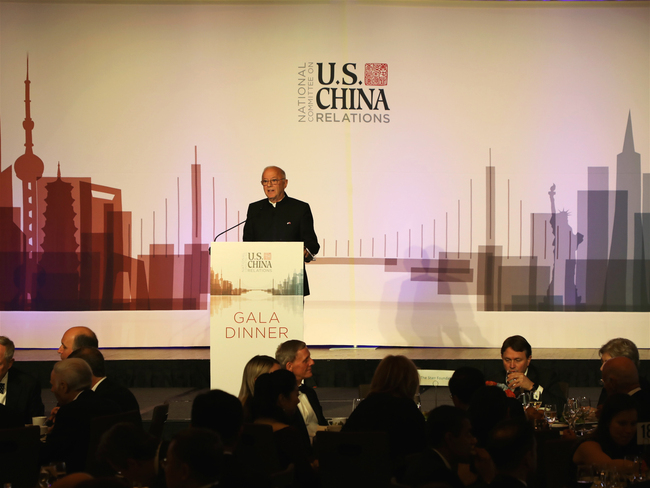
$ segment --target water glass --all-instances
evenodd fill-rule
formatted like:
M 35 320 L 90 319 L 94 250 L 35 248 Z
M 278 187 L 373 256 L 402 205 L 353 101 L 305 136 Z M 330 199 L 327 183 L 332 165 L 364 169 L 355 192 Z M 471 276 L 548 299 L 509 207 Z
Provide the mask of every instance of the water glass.
M 549 404 L 545 406 L 544 413 L 546 419 L 548 423 L 548 424 L 552 426 L 556 421 L 557 423 L 557 408 L 555 404 Z
M 578 465 L 577 468 L 576 480 L 579 487 L 590 488 L 594 482 L 595 474 L 594 467 L 591 465 Z

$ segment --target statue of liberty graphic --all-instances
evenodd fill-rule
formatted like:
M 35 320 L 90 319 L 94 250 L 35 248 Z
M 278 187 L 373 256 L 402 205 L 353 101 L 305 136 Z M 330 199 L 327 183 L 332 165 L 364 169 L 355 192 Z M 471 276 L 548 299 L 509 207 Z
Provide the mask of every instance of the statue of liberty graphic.
M 577 295 L 576 276 L 576 256 L 578 247 L 585 237 L 580 233 L 575 234 L 568 222 L 569 211 L 565 210 L 557 212 L 555 204 L 556 185 L 552 184 L 549 193 L 551 204 L 551 217 L 549 222 L 554 237 L 553 244 L 553 265 L 550 284 L 548 290 L 548 295 L 552 309 L 555 306 L 574 307 L 581 302 L 581 297 Z

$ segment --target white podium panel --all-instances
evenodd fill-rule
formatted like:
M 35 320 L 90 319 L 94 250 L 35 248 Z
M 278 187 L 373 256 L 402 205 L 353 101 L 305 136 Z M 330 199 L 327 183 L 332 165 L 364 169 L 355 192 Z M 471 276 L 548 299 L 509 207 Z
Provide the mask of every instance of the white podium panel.
M 273 357 L 278 344 L 290 339 L 303 339 L 303 242 L 238 242 L 234 243 L 213 243 L 211 249 L 210 300 L 210 329 L 211 389 L 220 389 L 238 396 L 244 366 L 254 355 L 268 355 Z

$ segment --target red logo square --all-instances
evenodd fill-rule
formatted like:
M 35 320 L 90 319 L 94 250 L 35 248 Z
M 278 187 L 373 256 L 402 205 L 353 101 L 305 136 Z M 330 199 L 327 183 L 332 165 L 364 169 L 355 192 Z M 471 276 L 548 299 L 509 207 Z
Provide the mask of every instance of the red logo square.
M 388 83 L 388 63 L 365 63 L 365 73 L 364 82 L 366 86 L 386 86 Z
M 273 253 L 264 253 L 264 260 L 271 260 L 271 254 Z

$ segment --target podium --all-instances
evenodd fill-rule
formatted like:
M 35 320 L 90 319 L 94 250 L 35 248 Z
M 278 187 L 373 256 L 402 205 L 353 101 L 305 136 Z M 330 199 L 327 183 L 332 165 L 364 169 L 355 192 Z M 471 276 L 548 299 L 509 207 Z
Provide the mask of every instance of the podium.
M 244 366 L 255 355 L 267 355 L 274 357 L 278 344 L 291 339 L 303 340 L 303 303 L 304 263 L 302 242 L 228 242 L 211 244 L 210 300 L 210 359 L 211 389 L 220 389 L 237 396 L 240 389 Z

